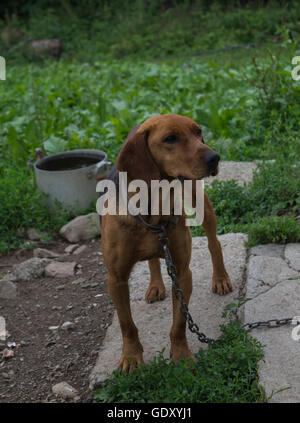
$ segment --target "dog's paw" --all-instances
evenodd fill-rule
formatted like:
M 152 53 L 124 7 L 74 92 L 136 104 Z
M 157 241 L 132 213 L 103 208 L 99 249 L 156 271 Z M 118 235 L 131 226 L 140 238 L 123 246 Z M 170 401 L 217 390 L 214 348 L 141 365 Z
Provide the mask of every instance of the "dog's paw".
M 118 369 L 119 370 L 125 373 L 130 374 L 134 371 L 138 364 L 139 365 L 144 364 L 143 358 L 143 354 L 140 352 L 138 352 L 134 354 L 129 354 L 123 353 L 117 367 Z
M 187 361 L 191 359 L 191 360 L 196 361 L 196 359 L 194 355 L 187 346 L 183 346 L 181 347 L 172 347 L 170 353 L 170 358 L 175 362 L 177 362 L 183 359 L 184 359 Z
M 145 295 L 145 301 L 148 303 L 152 303 L 156 301 L 160 301 L 165 299 L 166 294 L 165 287 L 160 285 L 149 284 L 148 288 Z
M 227 294 L 233 290 L 231 282 L 229 276 L 226 274 L 224 277 L 220 278 L 213 277 L 212 284 L 212 289 L 213 293 L 215 293 L 219 295 L 223 295 Z

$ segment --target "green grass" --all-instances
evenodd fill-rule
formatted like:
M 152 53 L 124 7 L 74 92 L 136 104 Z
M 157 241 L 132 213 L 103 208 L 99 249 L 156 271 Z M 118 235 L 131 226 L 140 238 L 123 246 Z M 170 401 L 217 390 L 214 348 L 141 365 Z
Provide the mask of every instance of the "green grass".
M 275 72 L 278 83 L 274 84 L 273 80 L 267 80 L 266 88 L 270 98 L 261 100 L 261 90 L 251 85 L 251 81 L 257 79 L 254 66 L 240 61 L 233 65 L 225 66 L 213 61 L 200 61 L 194 58 L 183 61 L 160 63 L 119 61 L 79 65 L 64 62 L 56 63 L 50 62 L 39 65 L 12 66 L 8 70 L 8 80 L 1 83 L 0 90 L 3 101 L 0 109 L 1 135 L 0 155 L 5 151 L 12 159 L 24 163 L 36 147 L 43 145 L 50 153 L 80 147 L 90 147 L 105 148 L 111 159 L 115 158 L 125 137 L 134 125 L 157 113 L 179 113 L 192 117 L 203 125 L 206 142 L 221 153 L 223 159 L 232 160 L 271 159 L 290 154 L 290 158 L 299 152 L 298 132 L 300 115 L 298 98 L 300 90 L 299 83 L 292 80 L 289 72 L 282 70 L 289 65 L 291 54 L 278 60 L 278 68 Z M 274 98 L 273 91 L 277 84 L 281 86 Z M 266 59 L 262 62 L 264 66 L 271 66 Z
M 249 234 L 248 247 L 258 244 L 300 242 L 300 227 L 298 222 L 300 211 L 300 165 L 283 157 L 273 162 L 267 162 L 260 164 L 254 174 L 253 180 L 250 184 L 242 186 L 237 185 L 236 181 L 214 181 L 211 186 L 207 187 L 206 191 L 213 204 L 218 223 L 218 233 L 222 234 L 230 232 L 242 232 Z M 192 231 L 193 235 L 204 235 L 203 227 L 193 227 Z
M 0 84 L 1 103 L 0 108 L 0 174 L 4 188 L 0 193 L 3 228 L 1 232 L 0 251 L 8 251 L 23 241 L 16 235 L 17 227 L 34 226 L 38 229 L 51 231 L 58 226 L 43 207 L 35 190 L 33 178 L 25 163 L 34 156 L 34 148 L 42 146 L 48 154 L 78 148 L 98 148 L 106 151 L 110 159 L 114 160 L 126 136 L 132 127 L 153 115 L 160 113 L 177 113 L 189 116 L 202 124 L 206 142 L 226 160 L 276 159 L 276 165 L 269 165 L 256 176 L 250 188 L 239 188 L 232 183 L 217 183 L 207 190 L 217 212 L 219 234 L 231 231 L 242 231 L 250 233 L 254 224 L 260 224 L 260 218 L 287 215 L 289 219 L 294 219 L 299 213 L 299 185 L 297 181 L 298 167 L 293 167 L 300 153 L 299 135 L 300 108 L 298 99 L 300 84 L 292 80 L 287 70 L 292 52 L 288 55 L 288 45 L 282 45 L 281 50 L 277 47 L 275 53 L 257 61 L 260 67 L 259 75 L 263 80 L 265 71 L 273 73 L 264 80 L 264 89 L 256 87 L 252 82 L 257 80 L 257 70 L 251 61 L 237 60 L 226 65 L 210 60 L 189 59 L 185 61 L 174 60 L 160 63 L 119 61 L 78 64 L 62 62 L 11 66 L 8 70 L 8 79 Z M 269 234 L 265 239 L 269 242 L 286 242 L 299 237 L 293 225 L 286 222 L 282 226 L 287 228 L 287 236 L 273 236 L 269 230 L 270 225 L 263 221 L 262 226 Z M 60 222 L 66 221 L 68 214 L 64 214 Z M 256 236 L 251 239 L 261 240 L 264 236 Z M 32 193 L 30 201 L 27 192 L 29 188 Z M 12 215 L 11 210 L 14 203 L 16 212 Z
M 237 321 L 232 320 L 226 324 L 221 325 L 221 336 L 218 341 L 205 350 L 200 349 L 196 356 L 196 363 L 182 361 L 176 364 L 170 360 L 164 358 L 162 353 L 158 354 L 148 366 L 140 366 L 134 374 L 126 375 L 116 370 L 111 377 L 105 381 L 104 387 L 94 392 L 94 398 L 99 402 L 115 402 L 142 403 L 146 402 L 167 403 L 205 403 L 209 402 L 222 403 L 240 403 L 267 402 L 263 389 L 259 384 L 257 374 L 259 361 L 263 359 L 263 352 L 262 345 L 244 330 Z
M 257 49 L 230 51 L 226 53 L 176 59 L 144 60 L 141 50 L 136 49 L 136 59 L 115 60 L 113 53 L 105 61 L 90 40 L 89 47 L 95 49 L 94 60 L 81 63 L 79 59 L 69 60 L 73 44 L 61 61 L 16 64 L 11 57 L 7 62 L 7 81 L 0 81 L 0 177 L 1 181 L 0 200 L 1 221 L 0 226 L 0 252 L 6 252 L 22 244 L 23 240 L 18 229 L 32 227 L 51 234 L 70 217 L 65 211 L 54 217 L 50 216 L 34 186 L 34 178 L 25 164 L 34 157 L 34 148 L 43 147 L 48 154 L 79 148 L 95 148 L 107 151 L 110 160 L 114 161 L 127 134 L 135 125 L 156 114 L 177 113 L 191 117 L 202 125 L 206 143 L 220 154 L 223 160 L 249 161 L 276 159 L 275 165 L 264 165 L 249 187 L 239 187 L 233 182 L 215 183 L 208 190 L 218 217 L 218 232 L 241 231 L 248 233 L 250 244 L 264 242 L 288 242 L 299 239 L 298 223 L 299 211 L 299 169 L 296 165 L 300 152 L 299 132 L 300 114 L 299 94 L 300 83 L 291 79 L 291 58 L 300 54 L 297 40 L 291 41 L 284 25 L 279 25 L 277 17 L 267 28 L 275 22 L 282 37 L 281 43 L 276 45 L 269 44 Z M 253 9 L 227 10 L 225 22 L 229 39 L 240 39 L 245 15 L 249 21 L 258 20 L 255 32 L 263 20 L 277 14 L 278 10 L 273 4 L 273 9 Z M 25 24 L 42 37 L 44 33 L 38 21 L 39 11 L 35 9 Z M 223 13 L 215 6 L 204 13 L 215 14 L 216 23 Z M 177 37 L 174 29 L 174 46 L 179 39 L 185 44 L 185 52 L 192 53 L 194 49 L 186 42 Z M 124 26 L 139 12 L 128 8 Z M 54 36 L 54 27 L 59 21 L 59 16 L 55 24 L 53 19 L 48 27 L 49 35 Z M 103 28 L 118 16 L 112 15 L 102 22 Z M 175 15 L 181 20 L 177 8 L 167 11 L 168 16 Z M 217 46 L 221 46 L 224 38 L 217 30 Z M 80 36 L 84 19 L 78 23 L 77 29 Z M 159 14 L 150 21 L 155 25 L 161 18 Z M 193 229 L 193 235 L 203 234 L 202 229 Z M 45 20 L 54 14 L 53 10 L 44 14 Z M 188 22 L 178 28 L 186 33 Z M 283 12 L 292 19 L 289 8 Z M 139 31 L 140 36 L 145 38 L 145 32 Z M 86 60 L 91 57 L 86 49 Z M 198 36 L 203 39 L 202 28 Z M 167 51 L 162 47 L 162 57 Z M 61 27 L 62 34 L 68 29 Z
M 23 246 L 26 235 L 26 230 L 30 228 L 35 228 L 48 238 L 59 231 L 60 227 L 65 223 L 69 217 L 69 213 L 63 210 L 59 210 L 54 215 L 50 215 L 47 208 L 43 205 L 43 200 L 37 191 L 30 170 L 26 168 L 17 168 L 13 166 L 3 166 L 0 181 L 0 214 L 1 218 L 0 223 L 0 252 L 7 253 L 12 249 Z
M 96 57 L 105 60 L 115 58 L 145 59 L 150 60 L 193 53 L 204 50 L 215 50 L 229 46 L 263 41 L 265 37 L 279 35 L 282 27 L 297 28 L 300 16 L 300 9 L 297 1 L 269 1 L 265 7 L 262 1 L 248 1 L 246 7 L 236 6 L 237 2 L 231 1 L 222 2 L 218 1 L 189 0 L 177 1 L 152 0 L 148 2 L 141 0 L 120 1 L 120 0 L 107 1 L 87 0 L 83 9 L 80 0 L 70 2 L 66 0 L 60 2 L 60 7 L 55 7 L 52 0 L 41 0 L 36 2 L 1 7 L 2 13 L 6 8 L 8 19 L 0 21 L 0 27 L 13 26 L 23 30 L 28 38 L 60 38 L 64 46 L 64 55 L 68 60 L 93 61 Z M 20 47 L 5 52 L 13 59 L 17 59 L 22 51 L 22 43 Z M 20 15 L 12 20 L 11 16 L 17 9 Z

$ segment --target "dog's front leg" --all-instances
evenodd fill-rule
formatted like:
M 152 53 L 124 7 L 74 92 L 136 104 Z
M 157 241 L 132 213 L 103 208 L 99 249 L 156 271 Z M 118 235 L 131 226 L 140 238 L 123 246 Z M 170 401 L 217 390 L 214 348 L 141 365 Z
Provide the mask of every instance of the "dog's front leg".
M 131 373 L 137 364 L 143 364 L 143 348 L 139 340 L 137 328 L 133 321 L 130 306 L 129 289 L 128 282 L 129 272 L 122 272 L 122 276 L 120 276 L 120 272 L 109 272 L 108 279 L 108 291 L 111 298 L 117 311 L 119 321 L 121 329 L 123 341 L 123 347 L 121 359 L 118 364 L 118 368 L 127 373 Z M 126 277 L 123 276 L 127 273 Z
M 217 228 L 216 218 L 213 207 L 206 193 L 204 193 L 204 219 L 202 224 L 205 231 L 208 239 L 208 246 L 211 256 L 213 267 L 212 287 L 212 291 L 217 294 L 222 295 L 226 294 L 232 291 L 232 286 L 224 264 L 222 250 L 220 243 L 217 238 L 216 234 Z

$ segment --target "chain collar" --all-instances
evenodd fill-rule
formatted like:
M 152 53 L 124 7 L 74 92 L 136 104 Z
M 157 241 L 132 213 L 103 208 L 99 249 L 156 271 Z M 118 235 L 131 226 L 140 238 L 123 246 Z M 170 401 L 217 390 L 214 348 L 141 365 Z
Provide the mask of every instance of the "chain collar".
M 167 228 L 173 225 L 176 225 L 178 219 L 177 218 L 173 213 L 171 217 L 169 220 L 163 221 L 159 224 L 158 225 L 154 225 L 147 223 L 145 219 L 140 214 L 138 215 L 132 215 L 137 221 L 138 223 L 146 229 L 154 233 L 160 234 L 161 233 L 165 233 Z

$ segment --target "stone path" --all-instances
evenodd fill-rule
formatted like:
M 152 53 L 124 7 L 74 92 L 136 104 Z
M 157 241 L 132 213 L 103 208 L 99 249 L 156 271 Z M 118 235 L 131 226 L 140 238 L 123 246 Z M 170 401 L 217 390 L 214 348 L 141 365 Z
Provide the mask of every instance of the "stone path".
M 231 303 L 238 298 L 251 298 L 242 309 L 240 315 L 242 321 L 247 322 L 277 318 L 300 316 L 300 244 L 276 245 L 272 244 L 253 247 L 248 254 L 245 246 L 246 234 L 226 234 L 219 237 L 223 250 L 225 265 L 232 281 L 234 289 L 232 293 L 223 297 L 211 293 L 212 266 L 205 236 L 193 238 L 191 268 L 193 275 L 193 292 L 189 308 L 194 319 L 199 325 L 201 330 L 209 337 L 216 338 L 219 334 L 219 326 L 222 321 L 221 315 L 225 305 Z M 251 332 L 265 347 L 265 361 L 260 363 L 259 374 L 261 383 L 264 387 L 268 397 L 275 391 L 288 387 L 292 387 L 275 395 L 268 401 L 273 402 L 300 402 L 300 341 L 293 340 L 291 336 L 294 325 L 272 329 L 256 329 Z M 133 270 L 130 280 L 132 315 L 139 329 L 140 338 L 144 348 L 144 361 L 149 362 L 157 352 L 165 348 L 165 355 L 169 355 L 169 333 L 172 318 L 171 297 L 171 283 L 163 263 L 162 271 L 165 284 L 167 288 L 167 297 L 162 303 L 146 304 L 144 296 L 149 280 L 149 271 L 146 263 L 138 263 Z M 117 317 L 115 313 L 112 324 L 107 330 L 106 336 L 100 350 L 97 362 L 90 376 L 90 387 L 92 388 L 108 377 L 115 368 L 120 357 L 122 348 L 121 335 Z M 218 179 L 226 180 L 235 179 L 240 185 L 251 180 L 253 171 L 257 166 L 253 163 L 238 163 L 222 162 L 221 170 Z M 199 349 L 199 342 L 194 335 L 187 331 L 189 345 L 194 353 Z
M 227 234 L 219 237 L 223 250 L 225 264 L 230 275 L 234 291 L 226 296 L 218 296 L 211 291 L 211 285 L 212 267 L 205 237 L 194 237 L 191 264 L 191 268 L 193 275 L 193 292 L 190 303 L 189 308 L 195 322 L 199 323 L 201 328 L 208 337 L 219 337 L 219 326 L 222 321 L 221 315 L 226 304 L 233 302 L 238 296 L 244 282 L 246 255 L 246 250 L 244 243 L 247 239 L 246 234 Z M 164 301 L 148 304 L 143 300 L 149 281 L 149 274 L 147 262 L 141 262 L 136 265 L 130 278 L 131 306 L 133 318 L 139 330 L 139 336 L 144 348 L 144 359 L 147 363 L 155 356 L 156 352 L 166 348 L 165 354 L 169 357 L 169 333 L 172 321 L 171 283 L 164 264 L 162 268 L 163 277 L 167 290 L 167 296 Z M 117 317 L 115 312 L 112 324 L 107 330 L 105 339 L 101 347 L 98 359 L 90 378 L 91 386 L 105 379 L 115 369 L 121 354 L 122 343 L 121 334 Z M 194 335 L 188 332 L 188 341 L 192 351 L 196 353 L 199 349 L 199 342 Z
M 221 161 L 219 167 L 219 174 L 215 177 L 205 178 L 205 184 L 210 185 L 215 179 L 220 180 L 227 181 L 232 179 L 236 180 L 238 185 L 242 185 L 245 183 L 249 183 L 252 179 L 253 173 L 257 166 L 257 164 L 253 162 L 239 162 L 225 161 Z
M 247 322 L 268 320 L 274 318 L 280 318 L 300 316 L 300 244 L 287 244 L 286 246 L 270 244 L 252 248 L 250 253 L 246 291 L 246 298 L 253 298 L 245 304 L 243 320 Z M 278 328 L 270 329 L 266 328 L 253 330 L 251 334 L 265 346 L 265 361 L 260 363 L 259 374 L 261 383 L 264 387 L 268 396 L 282 388 L 290 387 L 290 389 L 280 392 L 272 397 L 268 402 L 300 402 L 300 341 L 293 340 L 291 335 L 295 326 L 288 325 Z M 300 336 L 300 326 L 298 332 Z
M 232 281 L 234 289 L 232 293 L 223 297 L 211 293 L 211 280 L 212 268 L 206 238 L 202 237 L 193 238 L 193 250 L 191 264 L 194 286 L 190 304 L 190 311 L 195 321 L 206 335 L 214 338 L 219 336 L 219 326 L 222 321 L 221 315 L 225 305 L 231 303 L 242 295 L 251 299 L 245 305 L 242 311 L 242 322 L 249 322 L 296 316 L 300 316 L 300 244 L 276 245 L 272 244 L 252 247 L 247 267 L 247 253 L 244 243 L 247 239 L 246 234 L 227 234 L 218 237 L 223 249 L 225 264 Z M 295 325 L 271 329 L 255 329 L 250 333 L 265 346 L 265 361 L 260 363 L 259 374 L 261 383 L 265 389 L 268 398 L 274 392 L 287 387 L 292 387 L 275 395 L 268 401 L 273 402 L 300 402 L 300 342 L 292 339 L 291 335 Z M 147 263 L 137 263 L 130 280 L 132 314 L 139 330 L 140 338 L 144 348 L 144 358 L 146 363 L 165 347 L 165 356 L 169 355 L 169 333 L 172 318 L 171 283 L 163 265 L 163 276 L 167 289 L 167 297 L 163 302 L 148 304 L 144 301 L 144 296 L 149 280 L 149 274 Z M 122 341 L 117 317 L 115 314 L 112 324 L 108 329 L 95 366 L 90 377 L 90 388 L 107 378 L 115 368 L 121 354 Z M 196 337 L 188 331 L 188 340 L 193 353 L 198 351 L 199 343 Z

